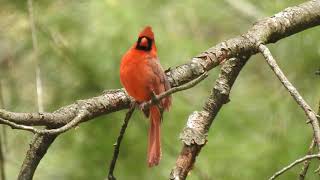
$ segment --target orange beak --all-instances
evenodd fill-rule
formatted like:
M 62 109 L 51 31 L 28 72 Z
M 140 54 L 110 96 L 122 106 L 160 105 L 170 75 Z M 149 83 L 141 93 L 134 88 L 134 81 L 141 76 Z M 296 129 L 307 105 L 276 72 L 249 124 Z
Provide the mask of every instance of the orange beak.
M 146 37 L 142 37 L 140 44 L 141 45 L 139 46 L 148 47 L 148 39 Z

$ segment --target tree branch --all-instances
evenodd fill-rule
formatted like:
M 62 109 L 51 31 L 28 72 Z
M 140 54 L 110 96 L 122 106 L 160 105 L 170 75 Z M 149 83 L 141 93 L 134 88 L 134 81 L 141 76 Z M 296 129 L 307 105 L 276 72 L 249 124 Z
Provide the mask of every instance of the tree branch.
M 45 135 L 35 134 L 32 141 L 31 141 L 29 150 L 28 150 L 25 158 L 22 165 L 18 176 L 18 180 L 32 180 L 33 178 L 34 173 L 43 156 L 46 154 L 47 150 L 53 142 L 57 136 L 58 135 Z
M 35 128 L 34 128 L 31 126 L 17 124 L 8 120 L 0 118 L 0 122 L 3 124 L 10 126 L 12 129 L 16 129 L 25 130 L 30 132 L 35 133 L 39 132 L 39 130 Z
M 258 47 L 261 53 L 262 53 L 268 64 L 274 72 L 278 78 L 294 99 L 303 110 L 305 113 L 308 119 L 307 123 L 311 123 L 313 129 L 315 140 L 319 151 L 320 149 L 320 130 L 319 125 L 316 114 L 306 102 L 299 93 L 296 89 L 289 81 L 279 67 L 276 62 L 268 48 L 265 45 L 261 44 Z
M 309 160 L 305 160 L 303 163 L 303 166 L 299 175 L 299 180 L 304 180 L 306 176 L 311 160 L 312 159 L 307 159 Z M 314 138 L 313 138 L 310 145 L 308 149 L 307 155 L 311 155 L 315 144 L 315 142 Z
M 132 104 L 129 110 L 126 114 L 123 125 L 122 125 L 119 136 L 118 135 L 117 141 L 114 145 L 115 148 L 114 149 L 113 157 L 109 167 L 108 178 L 110 180 L 116 180 L 113 173 L 116 163 L 120 149 L 121 142 L 123 138 L 125 132 L 130 119 L 135 109 L 135 104 Z
M 305 157 L 298 159 L 292 163 L 282 169 L 274 174 L 269 180 L 273 180 L 277 178 L 279 176 L 293 167 L 298 164 L 304 161 L 315 158 L 320 158 L 320 154 L 315 154 L 313 155 L 306 155 Z
M 303 162 L 303 166 L 299 175 L 299 180 L 304 180 L 306 176 L 307 172 L 309 168 L 309 166 L 311 162 L 311 160 L 307 160 Z M 307 155 L 311 155 L 313 151 L 313 149 L 315 146 L 315 142 L 314 138 L 313 138 L 310 145 L 308 150 Z M 318 111 L 317 115 L 320 115 L 320 100 L 318 106 Z M 319 123 L 319 120 L 318 121 Z
M 117 89 L 115 90 L 108 90 L 102 95 L 88 99 L 84 100 L 78 100 L 77 102 L 67 106 L 65 106 L 57 110 L 52 113 L 37 113 L 39 112 L 31 113 L 22 113 L 10 112 L 0 108 L 0 118 L 2 118 L 18 124 L 27 125 L 38 126 L 42 126 L 59 127 L 64 125 L 68 123 L 74 119 L 78 113 L 79 109 L 85 109 L 89 111 L 87 116 L 81 122 L 92 119 L 95 117 L 124 109 L 129 107 L 131 100 L 128 96 L 123 89 Z
M 189 172 L 193 167 L 197 156 L 200 152 L 202 148 L 206 143 L 206 140 L 209 129 L 214 119 L 218 113 L 221 107 L 229 101 L 229 96 L 231 88 L 237 77 L 239 73 L 245 64 L 248 58 L 232 58 L 225 62 L 222 66 L 221 71 L 213 89 L 209 97 L 205 103 L 202 111 L 196 111 L 191 114 L 188 119 L 187 125 L 180 136 L 184 144 L 175 166 L 172 170 L 170 175 L 170 179 L 175 180 L 185 180 Z

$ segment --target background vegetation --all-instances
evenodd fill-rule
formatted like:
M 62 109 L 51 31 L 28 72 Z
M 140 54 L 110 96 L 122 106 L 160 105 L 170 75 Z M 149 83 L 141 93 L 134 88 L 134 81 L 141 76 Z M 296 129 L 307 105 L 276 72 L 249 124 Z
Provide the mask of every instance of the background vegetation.
M 246 9 L 230 1 L 182 0 L 173 1 L 165 0 L 148 1 L 112 0 L 43 0 L 34 2 L 34 9 L 39 47 L 39 58 L 43 81 L 45 110 L 51 111 L 80 99 L 96 96 L 106 89 L 120 88 L 119 75 L 119 65 L 121 57 L 136 39 L 138 32 L 146 25 L 152 25 L 155 32 L 159 55 L 162 65 L 166 68 L 182 64 L 195 55 L 219 42 L 245 32 L 259 17 L 270 16 L 283 9 L 304 2 L 300 0 L 283 1 L 277 0 L 264 1 L 254 0 L 243 1 L 254 7 Z M 208 179 L 267 179 L 277 170 L 297 158 L 305 154 L 312 137 L 311 129 L 304 123 L 306 118 L 303 113 L 273 74 L 259 54 L 251 58 L 236 82 L 231 95 L 231 102 L 222 109 L 215 121 L 209 135 L 208 143 L 198 158 L 196 165 L 189 178 L 193 180 Z M 121 111 L 84 124 L 78 128 L 60 136 L 51 147 L 36 172 L 34 179 L 84 180 L 93 179 L 102 179 L 106 176 L 113 149 L 112 145 L 117 137 L 125 112 Z M 136 112 L 130 124 L 123 142 L 115 173 L 119 179 L 167 179 L 171 169 L 181 148 L 181 143 L 178 138 L 189 114 L 195 110 L 199 110 L 210 91 L 219 71 L 219 67 L 210 72 L 210 78 L 191 89 L 174 95 L 173 109 L 166 115 L 162 127 L 163 157 L 160 165 L 154 169 L 147 168 L 146 159 L 148 120 L 144 118 L 140 112 Z M 1 0 L 0 5 L 0 79 L 2 87 L 5 108 L 14 111 L 37 111 L 35 83 L 35 64 L 32 52 L 32 42 L 26 1 L 18 0 Z M 269 45 L 280 65 L 289 78 L 314 109 L 316 109 L 320 96 L 319 92 L 320 88 L 319 78 L 314 73 L 320 66 L 320 28 L 316 27 L 282 40 L 274 45 Z M 7 129 L 7 146 L 5 150 L 7 179 L 15 179 L 18 173 L 31 137 L 30 133 Z M 295 179 L 301 168 L 297 167 L 284 175 L 281 179 Z M 308 179 L 319 179 L 310 170 Z M 311 168 L 316 169 L 316 160 Z

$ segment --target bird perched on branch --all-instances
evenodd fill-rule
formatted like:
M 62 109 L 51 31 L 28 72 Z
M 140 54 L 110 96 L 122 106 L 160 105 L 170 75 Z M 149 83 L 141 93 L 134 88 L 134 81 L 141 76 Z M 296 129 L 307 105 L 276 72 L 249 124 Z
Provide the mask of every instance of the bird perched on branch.
M 120 67 L 120 78 L 121 82 L 128 94 L 134 98 L 136 102 L 141 104 L 152 99 L 153 97 L 170 89 L 170 85 L 161 66 L 157 55 L 157 51 L 155 43 L 154 35 L 150 26 L 146 26 L 140 33 L 137 40 L 134 44 L 123 56 Z M 148 109 L 142 109 L 147 118 L 149 116 L 150 122 L 148 144 L 148 166 L 151 167 L 159 164 L 161 156 L 160 127 L 162 116 L 162 109 L 169 110 L 171 103 L 171 97 L 168 96 L 160 100 L 157 105 L 153 105 Z

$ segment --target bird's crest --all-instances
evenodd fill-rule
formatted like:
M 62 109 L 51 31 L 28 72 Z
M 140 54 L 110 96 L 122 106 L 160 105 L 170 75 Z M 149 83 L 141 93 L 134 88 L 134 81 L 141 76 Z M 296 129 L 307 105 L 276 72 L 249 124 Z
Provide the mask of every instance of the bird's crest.
M 150 40 L 154 40 L 154 35 L 152 29 L 152 27 L 151 26 L 147 26 L 140 32 L 139 37 L 139 38 L 142 37 L 146 37 L 152 39 Z

